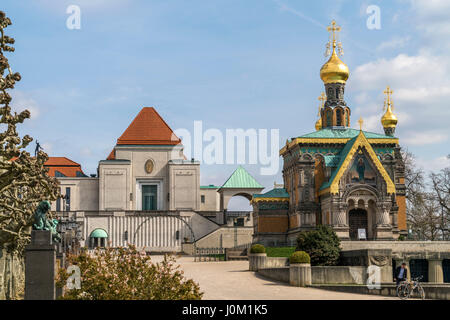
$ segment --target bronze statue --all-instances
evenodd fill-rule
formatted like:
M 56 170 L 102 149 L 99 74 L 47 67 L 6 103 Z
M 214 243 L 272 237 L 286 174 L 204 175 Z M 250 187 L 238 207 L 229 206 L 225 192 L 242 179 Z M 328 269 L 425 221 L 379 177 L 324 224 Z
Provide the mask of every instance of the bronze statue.
M 52 236 L 52 240 L 56 242 L 61 242 L 61 237 L 57 231 L 56 228 L 58 224 L 58 219 L 53 219 L 47 216 L 51 206 L 49 201 L 41 201 L 34 213 L 35 222 L 33 225 L 33 230 L 46 230 L 51 231 Z

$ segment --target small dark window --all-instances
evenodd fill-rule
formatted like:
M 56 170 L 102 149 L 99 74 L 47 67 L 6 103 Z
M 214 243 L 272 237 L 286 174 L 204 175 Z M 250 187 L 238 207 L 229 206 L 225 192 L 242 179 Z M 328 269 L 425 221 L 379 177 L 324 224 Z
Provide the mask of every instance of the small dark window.
M 201 195 L 201 203 L 205 203 L 205 195 Z
M 237 218 L 234 222 L 234 226 L 238 227 L 240 226 L 244 226 L 244 218 Z
M 342 126 L 342 117 L 341 110 L 337 109 L 339 110 L 336 110 L 336 118 L 337 124 L 335 125 L 339 126 Z
M 70 204 L 71 192 L 70 187 L 66 187 L 65 202 L 65 211 L 70 211 Z
M 56 201 L 56 211 L 59 212 L 61 211 L 61 199 L 59 196 Z M 61 192 L 61 190 L 58 191 Z

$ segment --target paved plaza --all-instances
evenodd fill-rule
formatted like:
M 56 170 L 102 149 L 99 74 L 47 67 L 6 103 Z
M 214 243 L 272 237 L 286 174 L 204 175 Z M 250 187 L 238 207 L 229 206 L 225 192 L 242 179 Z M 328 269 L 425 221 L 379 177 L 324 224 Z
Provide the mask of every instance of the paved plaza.
M 186 277 L 190 278 L 199 283 L 201 289 L 204 293 L 203 299 L 210 300 L 270 300 L 274 299 L 279 300 L 387 300 L 397 299 L 398 298 L 372 295 L 351 294 L 324 290 L 320 289 L 293 287 L 281 282 L 274 281 L 263 277 L 248 270 L 248 261 L 208 262 L 194 262 L 193 257 L 178 257 L 177 261 L 185 273 Z M 163 256 L 154 256 L 151 260 L 155 262 L 161 260 Z

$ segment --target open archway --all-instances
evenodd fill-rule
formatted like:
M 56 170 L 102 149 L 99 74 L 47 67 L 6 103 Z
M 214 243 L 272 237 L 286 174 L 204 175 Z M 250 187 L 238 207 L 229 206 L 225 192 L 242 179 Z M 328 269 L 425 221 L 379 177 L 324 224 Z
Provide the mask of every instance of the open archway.
M 253 209 L 252 205 L 251 204 L 251 196 L 248 194 L 244 194 L 240 193 L 231 197 L 228 202 L 227 206 L 227 210 L 230 211 L 252 211 Z

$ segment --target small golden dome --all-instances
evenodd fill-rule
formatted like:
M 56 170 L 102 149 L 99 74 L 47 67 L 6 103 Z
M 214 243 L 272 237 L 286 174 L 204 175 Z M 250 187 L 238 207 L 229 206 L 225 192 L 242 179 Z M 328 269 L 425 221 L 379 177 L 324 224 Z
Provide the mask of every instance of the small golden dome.
M 395 128 L 397 124 L 398 121 L 396 116 L 393 113 L 391 108 L 391 104 L 389 103 L 386 111 L 381 120 L 381 122 L 384 128 Z
M 347 66 L 338 56 L 336 52 L 336 41 L 333 44 L 333 51 L 330 58 L 322 67 L 320 71 L 320 76 L 322 80 L 325 84 L 334 83 L 341 83 L 345 84 L 349 76 L 349 70 Z
M 320 118 L 316 121 L 315 126 L 316 131 L 318 131 L 322 129 L 322 118 Z

